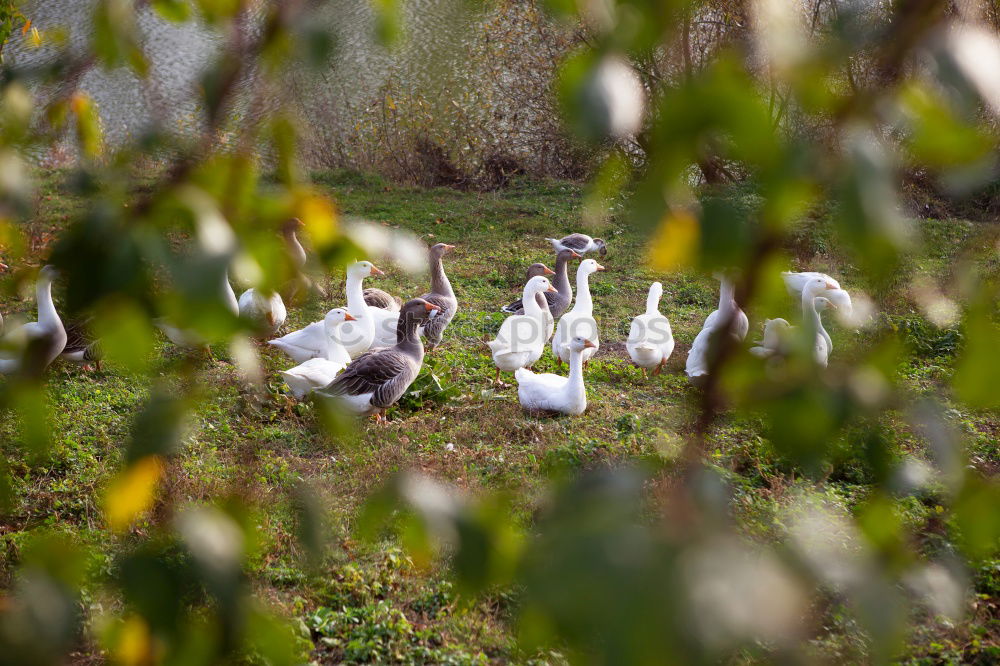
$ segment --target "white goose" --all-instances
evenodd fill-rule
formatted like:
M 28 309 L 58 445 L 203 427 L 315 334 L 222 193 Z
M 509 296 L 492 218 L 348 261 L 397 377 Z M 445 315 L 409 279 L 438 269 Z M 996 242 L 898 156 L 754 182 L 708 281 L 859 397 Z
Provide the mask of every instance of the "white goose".
M 548 291 L 555 291 L 548 279 L 542 276 L 535 276 L 528 281 L 523 290 L 522 300 L 525 314 L 511 316 L 505 319 L 495 339 L 486 343 L 491 349 L 493 360 L 497 369 L 494 382 L 499 382 L 500 371 L 511 372 L 532 364 L 540 358 L 543 352 L 546 339 L 546 333 L 542 310 L 535 299 L 536 294 Z
M 67 334 L 53 302 L 51 291 L 52 283 L 58 275 L 58 271 L 52 266 L 46 266 L 41 269 L 36 282 L 37 321 L 23 324 L 5 332 L 0 345 L 5 350 L 0 359 L 0 374 L 12 374 L 25 368 L 39 373 L 46 369 L 62 352 L 67 340 Z
M 287 311 L 281 295 L 275 291 L 269 295 L 255 288 L 251 288 L 242 293 L 238 300 L 239 316 L 251 324 L 256 333 L 262 337 L 269 337 L 279 330 L 284 323 L 287 315 Z
M 599 348 L 599 335 L 596 322 L 593 317 L 593 303 L 589 286 L 589 277 L 592 273 L 606 269 L 593 259 L 585 259 L 580 264 L 577 271 L 577 293 L 573 308 L 559 319 L 551 345 L 552 351 L 558 363 L 569 361 L 571 353 L 570 342 L 574 337 L 583 337 L 592 343 L 583 353 L 583 361 L 587 362 Z
M 822 279 L 832 287 L 828 287 L 824 296 L 830 301 L 843 316 L 850 318 L 853 312 L 853 304 L 849 293 L 841 287 L 838 281 L 826 274 L 817 272 L 786 272 L 781 273 L 788 292 L 794 299 L 801 299 L 803 289 L 807 282 L 814 279 Z
M 195 331 L 181 328 L 162 318 L 155 320 L 155 324 L 171 342 L 178 346 L 188 348 L 204 346 L 208 343 Z M 219 295 L 227 309 L 235 316 L 239 316 L 239 304 L 234 291 L 229 281 L 228 272 L 223 271 L 219 289 Z
M 595 347 L 594 343 L 580 336 L 572 338 L 567 346 L 570 350 L 569 377 L 564 377 L 551 373 L 537 374 L 525 368 L 520 368 L 515 371 L 515 377 L 518 383 L 518 397 L 523 409 L 551 411 L 572 415 L 577 415 L 586 411 L 587 401 L 583 375 L 583 355 L 587 350 Z
M 802 288 L 801 302 L 805 335 L 809 336 L 810 352 L 817 364 L 826 368 L 832 348 L 832 340 L 822 323 L 820 312 L 827 309 L 836 310 L 838 306 L 825 296 L 837 291 L 836 283 L 818 275 L 805 281 Z M 763 339 L 759 345 L 751 348 L 750 353 L 761 358 L 779 358 L 788 354 L 791 343 L 791 334 L 796 329 L 783 318 L 765 320 Z
M 314 390 L 328 385 L 352 360 L 346 349 L 334 339 L 337 327 L 346 321 L 355 321 L 354 317 L 344 308 L 337 308 L 330 311 L 323 320 L 326 350 L 323 356 L 309 359 L 295 367 L 280 373 L 295 398 L 300 400 Z
M 347 309 L 354 319 L 336 328 L 335 340 L 344 347 L 353 359 L 368 350 L 374 338 L 374 323 L 363 295 L 363 280 L 372 275 L 380 275 L 384 273 L 368 261 L 361 261 L 353 264 L 347 268 L 346 294 L 347 298 Z M 277 347 L 297 362 L 302 363 L 312 358 L 322 357 L 325 353 L 326 345 L 326 331 L 323 320 L 311 323 L 305 327 L 277 339 L 268 341 L 270 345 Z
M 720 298 L 718 308 L 707 317 L 702 329 L 696 337 L 688 354 L 685 371 L 691 382 L 697 385 L 702 384 L 708 375 L 710 345 L 714 335 L 728 323 L 729 333 L 736 341 L 740 342 L 745 339 L 749 329 L 749 321 L 745 313 L 740 309 L 735 300 L 735 285 L 726 275 L 716 275 L 720 282 Z
M 631 359 L 636 366 L 640 367 L 645 375 L 648 370 L 653 370 L 654 374 L 659 374 L 674 348 L 674 340 L 668 319 L 659 312 L 658 306 L 663 290 L 661 282 L 653 282 L 648 293 L 645 313 L 635 317 L 632 321 L 626 347 Z

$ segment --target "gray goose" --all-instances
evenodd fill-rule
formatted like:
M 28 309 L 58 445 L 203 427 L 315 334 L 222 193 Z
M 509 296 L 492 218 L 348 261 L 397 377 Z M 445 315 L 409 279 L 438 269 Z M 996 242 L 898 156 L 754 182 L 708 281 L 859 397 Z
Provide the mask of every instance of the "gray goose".
M 582 256 L 573 250 L 560 250 L 557 255 L 555 274 L 553 281 L 556 292 L 544 292 L 539 295 L 544 296 L 550 313 L 553 318 L 559 318 L 567 308 L 572 300 L 572 289 L 568 276 L 568 269 L 567 265 L 570 259 Z M 523 306 L 521 298 L 504 307 L 500 310 L 514 314 L 523 314 Z
M 383 412 L 400 398 L 417 377 L 423 362 L 424 348 L 417 331 L 418 327 L 429 320 L 440 311 L 440 307 L 419 298 L 408 301 L 401 309 L 397 331 L 397 343 L 391 347 L 373 349 L 356 358 L 340 375 L 324 388 L 317 390 L 316 394 L 329 398 L 336 398 L 342 407 L 357 415 L 375 414 L 378 421 L 384 421 Z
M 597 238 L 593 238 L 587 235 L 578 233 L 574 233 L 566 236 L 561 239 L 546 238 L 550 242 L 557 253 L 564 250 L 569 249 L 574 251 L 582 255 L 588 252 L 597 251 L 603 257 L 607 254 L 606 243 L 603 239 Z
M 379 288 L 370 287 L 363 290 L 363 297 L 366 303 L 370 307 L 377 307 L 392 312 L 399 312 L 402 304 L 401 298 L 392 295 Z
M 431 291 L 420 296 L 420 298 L 441 308 L 438 314 L 425 324 L 421 332 L 427 339 L 429 349 L 433 350 L 441 341 L 443 333 L 457 311 L 458 303 L 450 282 L 444 270 L 442 260 L 444 255 L 453 250 L 455 246 L 443 243 L 438 243 L 430 248 Z
M 88 314 L 76 318 L 70 321 L 65 327 L 67 338 L 66 344 L 60 356 L 65 360 L 82 364 L 85 370 L 89 370 L 91 364 L 95 364 L 100 372 L 103 354 L 99 341 L 92 334 L 93 315 Z
M 40 271 L 36 285 L 37 320 L 5 332 L 3 341 L 4 346 L 18 350 L 16 356 L 7 356 L 0 358 L 0 374 L 11 374 L 25 370 L 34 373 L 41 373 L 59 356 L 65 346 L 67 338 L 66 331 L 53 303 L 51 291 L 52 283 L 58 275 L 58 271 L 52 266 L 45 266 Z

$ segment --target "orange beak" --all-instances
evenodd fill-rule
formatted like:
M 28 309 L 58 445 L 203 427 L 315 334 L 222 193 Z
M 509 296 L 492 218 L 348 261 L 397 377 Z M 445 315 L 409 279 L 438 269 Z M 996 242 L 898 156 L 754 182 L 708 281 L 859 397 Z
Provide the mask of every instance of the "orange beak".
M 426 311 L 430 312 L 433 311 L 438 311 L 441 309 L 440 307 L 430 303 L 426 303 L 424 304 Z
M 831 282 L 827 281 L 825 284 L 826 289 L 829 290 L 835 290 L 839 288 Z
M 576 252 L 571 250 L 573 259 L 574 258 L 582 258 L 582 255 L 581 255 Z
M 556 272 L 546 266 L 543 266 L 543 275 L 554 275 Z
M 454 245 L 446 244 L 444 244 L 444 247 L 446 251 L 450 251 L 454 249 L 455 247 Z
M 597 271 L 602 271 L 606 270 L 605 267 L 599 264 L 597 264 Z
M 596 348 L 596 345 L 590 341 L 585 339 L 584 343 L 584 347 L 587 348 Z
M 345 321 L 356 321 L 356 318 L 349 313 L 345 313 L 345 318 L 344 316 Z
M 385 273 L 374 265 L 372 265 L 371 273 L 375 275 L 385 275 Z
M 550 285 L 546 290 L 548 292 L 557 292 L 557 289 Z

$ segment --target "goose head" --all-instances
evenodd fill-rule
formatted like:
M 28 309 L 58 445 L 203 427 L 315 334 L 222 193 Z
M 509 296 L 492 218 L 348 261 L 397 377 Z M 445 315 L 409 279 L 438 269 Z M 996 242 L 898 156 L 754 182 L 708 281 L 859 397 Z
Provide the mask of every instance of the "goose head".
M 366 278 L 375 275 L 384 275 L 384 272 L 368 261 L 358 261 L 351 265 L 347 269 L 347 275 L 351 277 L 360 278 Z
M 663 292 L 663 288 L 661 282 L 653 282 L 650 286 L 649 295 L 654 296 L 656 300 L 659 300 Z
M 305 226 L 303 222 L 298 218 L 291 218 L 283 224 L 281 229 L 283 234 L 286 236 L 293 236 Z
M 441 309 L 440 307 L 420 298 L 414 298 L 407 302 L 401 307 L 400 314 L 401 319 L 409 319 L 418 321 L 425 321 L 430 319 L 437 315 Z
M 839 289 L 833 282 L 821 277 L 815 277 L 809 279 L 803 287 L 803 293 L 807 298 L 812 297 L 816 297 L 828 290 L 831 291 Z
M 586 259 L 579 264 L 578 272 L 582 274 L 591 274 L 598 271 L 602 271 L 607 270 L 594 259 Z
M 345 308 L 336 308 L 329 311 L 325 317 L 324 320 L 327 325 L 337 325 L 347 321 L 356 321 L 356 318 L 349 313 Z
M 543 276 L 536 276 L 527 281 L 525 288 L 526 293 L 530 294 L 534 294 L 547 291 L 556 291 L 548 279 Z
M 535 263 L 530 266 L 527 271 L 527 280 L 537 276 L 555 275 L 555 272 L 547 267 L 544 263 Z
M 594 238 L 593 242 L 600 256 L 604 257 L 607 253 L 606 242 L 602 239 L 598 238 Z
M 578 336 L 571 339 L 569 345 L 570 350 L 580 352 L 587 348 L 595 348 L 596 346 L 593 342 L 581 336 Z
M 581 255 L 573 250 L 569 249 L 565 249 L 560 251 L 557 255 L 557 260 L 567 261 L 574 258 L 581 258 Z
M 813 301 L 817 312 L 821 312 L 829 309 L 833 310 L 837 310 L 838 306 L 834 302 L 827 298 L 822 296 L 818 296 Z
M 436 257 L 440 257 L 448 253 L 456 247 L 450 244 L 442 243 L 437 243 L 430 248 L 430 253 L 432 258 Z
M 59 276 L 59 271 L 54 265 L 46 265 L 39 271 L 38 280 L 41 281 L 54 282 Z

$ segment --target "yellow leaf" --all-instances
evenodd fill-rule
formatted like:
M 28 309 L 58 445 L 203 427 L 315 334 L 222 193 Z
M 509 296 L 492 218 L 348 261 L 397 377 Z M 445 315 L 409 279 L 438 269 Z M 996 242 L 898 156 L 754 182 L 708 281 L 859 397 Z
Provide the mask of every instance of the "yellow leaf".
M 26 34 L 31 28 L 32 22 L 29 18 L 24 24 L 22 28 L 21 33 L 22 35 Z
M 108 523 L 112 530 L 119 531 L 126 529 L 143 513 L 152 507 L 158 483 L 163 474 L 164 468 L 161 458 L 155 455 L 150 455 L 137 461 L 117 476 L 108 486 L 105 498 L 105 515 Z
M 314 246 L 319 249 L 329 246 L 337 238 L 337 213 L 333 204 L 328 198 L 312 193 L 307 193 L 297 198 L 295 206 L 295 216 L 301 220 Z
M 396 106 L 394 102 L 394 101 L 390 95 L 386 95 L 386 103 L 389 109 L 394 110 L 396 110 Z
M 33 47 L 38 48 L 42 45 L 43 40 L 42 36 L 36 26 L 31 29 L 31 43 Z
M 139 666 L 146 664 L 153 663 L 152 637 L 147 623 L 140 616 L 131 616 L 124 622 L 119 631 L 114 651 L 115 662 L 124 666 Z
M 661 221 L 651 241 L 648 256 L 649 265 L 656 271 L 674 271 L 694 264 L 700 238 L 700 229 L 698 221 L 693 214 L 686 210 L 669 211 Z

